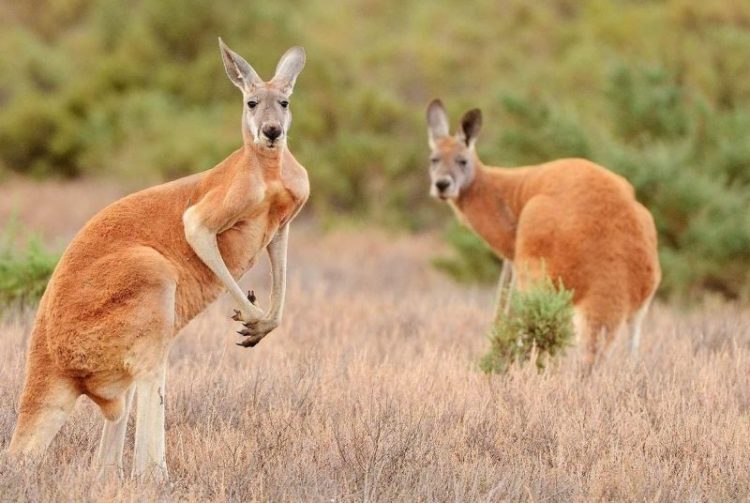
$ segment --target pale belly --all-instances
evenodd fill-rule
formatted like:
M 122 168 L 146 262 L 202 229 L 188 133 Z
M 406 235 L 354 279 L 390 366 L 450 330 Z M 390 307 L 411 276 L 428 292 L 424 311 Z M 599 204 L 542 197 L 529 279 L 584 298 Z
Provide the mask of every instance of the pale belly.
M 231 228 L 218 235 L 217 239 L 222 257 L 233 276 L 238 279 L 251 268 L 257 258 L 264 250 L 277 231 L 277 227 L 269 222 L 267 216 L 263 215 L 249 220 L 240 221 Z
M 263 215 L 252 220 L 238 222 L 235 226 L 217 235 L 217 241 L 222 258 L 233 277 L 238 280 L 252 267 L 276 232 L 276 226 L 269 226 L 267 217 Z M 176 319 L 175 328 L 178 330 L 201 312 L 226 289 L 215 274 L 206 267 L 197 257 L 193 257 L 194 262 L 187 267 L 181 267 L 180 279 L 177 286 L 176 305 Z
M 281 222 L 286 222 L 291 215 L 295 214 L 298 207 L 286 190 L 278 190 L 268 196 L 264 204 L 255 206 L 251 209 L 229 228 L 217 235 L 217 242 L 221 256 L 231 275 L 238 281 L 254 264 L 257 259 L 264 251 L 277 232 Z M 182 277 L 181 285 L 178 285 L 177 300 L 178 328 L 200 312 L 226 288 L 208 268 L 202 265 L 190 268 Z

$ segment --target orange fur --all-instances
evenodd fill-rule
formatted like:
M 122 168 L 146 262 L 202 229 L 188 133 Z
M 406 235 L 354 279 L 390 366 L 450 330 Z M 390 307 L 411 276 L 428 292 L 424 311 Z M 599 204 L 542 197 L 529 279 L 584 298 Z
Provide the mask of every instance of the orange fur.
M 451 204 L 460 219 L 484 239 L 498 255 L 514 261 L 520 289 L 543 273 L 560 280 L 566 288 L 574 291 L 574 305 L 583 322 L 582 342 L 586 349 L 586 362 L 593 362 L 598 353 L 606 348 L 622 326 L 650 301 L 660 281 L 661 275 L 658 259 L 656 230 L 651 214 L 635 199 L 633 187 L 623 178 L 589 161 L 582 159 L 564 159 L 533 166 L 517 168 L 487 168 L 472 151 L 475 168 L 474 179 Z M 436 139 L 436 150 L 447 160 L 467 147 L 452 136 Z
M 137 192 L 114 203 L 93 217 L 69 245 L 57 267 L 40 304 L 29 347 L 25 384 L 20 403 L 20 414 L 10 448 L 11 453 L 42 452 L 55 433 L 39 435 L 39 428 L 56 411 L 70 411 L 78 395 L 85 394 L 98 404 L 107 419 L 115 421 L 122 415 L 125 393 L 139 376 L 151 372 L 162 362 L 177 332 L 220 294 L 224 287 L 187 243 L 182 219 L 187 207 L 198 207 L 207 228 L 216 233 L 221 255 L 235 279 L 247 271 L 278 230 L 295 216 L 309 195 L 307 173 L 287 150 L 268 151 L 249 143 L 209 171 Z

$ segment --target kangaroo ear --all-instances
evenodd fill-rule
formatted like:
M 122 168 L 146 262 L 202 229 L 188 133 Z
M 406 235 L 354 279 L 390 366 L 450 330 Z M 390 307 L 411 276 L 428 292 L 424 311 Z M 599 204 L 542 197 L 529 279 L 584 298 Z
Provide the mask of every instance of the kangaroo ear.
M 466 112 L 461 120 L 461 129 L 458 136 L 466 143 L 467 147 L 473 147 L 475 143 L 482 126 L 482 115 L 480 109 L 475 108 Z
M 439 138 L 445 137 L 449 135 L 449 127 L 448 118 L 444 107 L 442 103 L 439 99 L 434 99 L 428 106 L 426 114 L 426 118 L 428 127 L 428 141 L 431 148 L 435 148 L 435 141 Z
M 241 57 L 227 46 L 219 36 L 220 51 L 226 72 L 230 80 L 239 88 L 244 91 L 248 91 L 254 86 L 262 82 L 262 80 L 246 60 Z
M 299 46 L 295 46 L 286 51 L 277 64 L 276 73 L 272 80 L 281 84 L 284 93 L 291 94 L 295 83 L 298 76 L 304 67 L 306 60 L 306 54 L 304 49 Z

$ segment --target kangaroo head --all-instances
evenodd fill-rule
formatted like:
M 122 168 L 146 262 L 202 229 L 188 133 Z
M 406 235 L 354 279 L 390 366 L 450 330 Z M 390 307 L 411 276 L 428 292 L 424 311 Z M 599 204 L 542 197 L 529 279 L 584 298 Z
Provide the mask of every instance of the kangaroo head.
M 428 138 L 431 151 L 430 160 L 431 196 L 445 200 L 458 198 L 462 190 L 469 186 L 474 179 L 476 158 L 474 146 L 481 127 L 482 118 L 480 109 L 473 109 L 466 112 L 462 118 L 459 130 L 454 136 L 450 136 L 448 119 L 444 106 L 440 100 L 436 99 L 429 104 L 427 111 Z
M 263 81 L 247 61 L 233 51 L 219 38 L 220 51 L 228 77 L 242 92 L 244 101 L 242 125 L 243 137 L 246 143 L 252 143 L 266 149 L 282 148 L 286 145 L 287 134 L 291 121 L 291 114 L 289 108 L 289 101 L 297 77 L 304 67 L 305 61 L 305 50 L 301 47 L 292 47 L 280 58 L 274 77 L 269 81 Z

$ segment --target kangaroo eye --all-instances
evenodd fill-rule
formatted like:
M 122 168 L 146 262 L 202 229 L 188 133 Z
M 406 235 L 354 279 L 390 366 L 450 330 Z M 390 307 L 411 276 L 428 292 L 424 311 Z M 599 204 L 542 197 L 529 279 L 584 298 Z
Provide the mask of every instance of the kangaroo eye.
M 438 163 L 440 159 L 435 157 L 436 158 L 430 158 L 430 162 L 433 164 L 437 164 Z
M 286 109 L 288 107 L 289 103 L 288 101 L 284 100 L 283 100 L 278 103 L 280 104 L 282 108 Z
M 247 104 L 250 109 L 254 109 L 258 104 L 258 102 L 254 100 L 249 100 Z
M 467 164 L 467 160 L 464 158 L 457 158 L 456 161 L 461 167 L 465 167 Z

